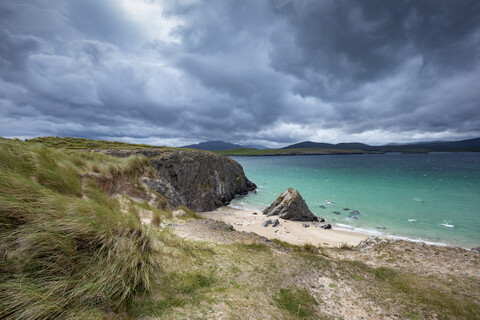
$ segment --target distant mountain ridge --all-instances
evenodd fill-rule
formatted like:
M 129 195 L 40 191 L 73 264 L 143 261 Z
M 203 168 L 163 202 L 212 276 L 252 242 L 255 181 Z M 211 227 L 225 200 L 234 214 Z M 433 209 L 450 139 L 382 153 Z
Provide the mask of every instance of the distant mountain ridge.
M 297 143 L 284 147 L 278 150 L 295 149 L 318 149 L 341 150 L 376 152 L 382 153 L 389 152 L 416 153 L 439 152 L 480 152 L 480 138 L 469 139 L 457 141 L 442 141 L 420 142 L 404 144 L 393 143 L 379 146 L 374 146 L 357 142 L 341 143 L 335 144 L 319 142 L 306 141 Z M 187 148 L 211 151 L 219 151 L 235 149 L 253 149 L 251 151 L 267 149 L 266 147 L 259 145 L 241 145 L 223 141 L 208 141 L 185 146 L 180 148 Z
M 359 150 L 368 151 L 391 152 L 410 152 L 414 153 L 433 152 L 456 152 L 467 151 L 480 152 L 480 137 L 471 139 L 456 141 L 438 141 L 403 144 L 398 144 L 394 143 L 381 146 L 373 146 L 357 142 L 333 144 L 327 143 L 320 143 L 308 141 L 297 143 L 287 146 L 281 149 L 317 148 L 340 150 Z
M 375 147 L 370 146 L 366 144 L 353 142 L 351 143 L 342 143 L 336 144 L 324 143 L 320 143 L 309 141 L 304 141 L 306 142 L 302 142 L 290 145 L 283 148 L 281 149 L 287 149 L 310 148 L 315 148 L 330 149 L 353 150 L 370 150 Z
M 186 148 L 204 150 L 210 151 L 225 150 L 231 149 L 244 148 L 244 147 L 240 145 L 222 141 L 208 141 L 206 142 L 201 142 L 201 143 L 184 146 L 180 147 L 182 148 Z
M 220 141 L 208 141 L 204 142 L 201 142 L 201 143 L 184 146 L 180 147 L 181 148 L 186 148 L 203 150 L 212 151 L 218 151 L 223 150 L 243 148 L 254 149 L 268 149 L 265 146 L 252 144 L 253 145 L 241 145 L 228 142 Z

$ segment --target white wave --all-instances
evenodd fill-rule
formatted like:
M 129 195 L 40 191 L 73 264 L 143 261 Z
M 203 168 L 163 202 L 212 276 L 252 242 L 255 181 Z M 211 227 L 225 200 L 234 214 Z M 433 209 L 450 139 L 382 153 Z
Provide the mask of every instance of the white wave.
M 340 223 L 337 223 L 335 224 L 336 228 L 334 229 L 338 230 L 349 231 L 353 231 L 366 234 L 375 235 L 380 235 L 384 234 L 380 231 L 369 228 L 363 227 L 355 227 L 348 225 Z
M 326 200 L 322 202 L 324 203 L 323 204 L 328 205 L 332 205 L 335 203 L 328 200 Z
M 449 228 L 452 228 L 456 225 L 451 224 L 452 222 L 453 221 L 448 221 L 444 220 L 443 222 L 444 223 L 438 224 Z
M 415 222 L 418 220 L 414 219 L 406 219 L 410 222 Z
M 236 201 L 232 201 L 228 206 L 235 209 L 253 211 L 259 211 L 261 212 L 264 208 L 257 206 L 245 203 L 246 202 Z
M 441 242 L 426 241 L 420 238 L 414 239 L 416 238 L 410 238 L 402 236 L 398 236 L 389 234 L 386 234 L 383 232 L 369 228 L 361 227 L 352 227 L 352 226 L 340 223 L 336 223 L 334 227 L 336 230 L 351 231 L 370 235 L 383 236 L 390 239 L 395 240 L 401 240 L 418 243 L 424 243 L 429 245 L 442 246 L 447 246 L 449 245 Z
M 412 200 L 419 202 L 423 202 L 425 201 L 420 198 L 415 198 Z
M 441 242 L 437 242 L 427 241 L 420 238 L 418 239 L 410 238 L 401 236 L 389 235 L 388 234 L 388 238 L 395 240 L 401 240 L 418 243 L 424 243 L 429 245 L 442 246 L 449 246 L 446 244 Z

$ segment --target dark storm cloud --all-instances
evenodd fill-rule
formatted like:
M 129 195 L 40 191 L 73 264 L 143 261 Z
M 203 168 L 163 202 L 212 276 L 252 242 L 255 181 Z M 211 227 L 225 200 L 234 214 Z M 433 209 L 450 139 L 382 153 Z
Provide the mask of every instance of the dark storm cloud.
M 376 0 L 363 1 L 265 0 L 226 1 L 58 0 L 13 0 L 0 2 L 0 136 L 68 135 L 93 138 L 120 138 L 132 141 L 181 143 L 187 141 L 218 139 L 276 145 L 307 139 L 333 141 L 358 140 L 367 142 L 437 138 L 480 136 L 480 4 L 476 1 L 408 1 L 396 2 Z M 159 6 L 161 13 L 134 20 L 142 5 Z M 155 24 L 158 20 L 175 21 L 168 36 Z

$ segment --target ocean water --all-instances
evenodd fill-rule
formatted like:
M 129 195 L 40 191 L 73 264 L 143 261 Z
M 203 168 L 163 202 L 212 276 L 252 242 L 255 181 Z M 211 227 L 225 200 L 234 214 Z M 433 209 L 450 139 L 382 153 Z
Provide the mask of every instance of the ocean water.
M 480 246 L 480 153 L 441 153 L 419 154 L 391 154 L 378 155 L 339 155 L 231 157 L 243 166 L 246 176 L 258 185 L 258 191 L 232 201 L 232 206 L 260 211 L 269 205 L 283 192 L 289 187 L 298 189 L 310 208 L 315 214 L 324 218 L 336 228 L 349 229 L 370 233 L 378 233 L 414 240 L 466 247 Z M 356 219 L 349 217 L 352 210 L 360 211 Z M 339 211 L 339 216 L 332 212 Z

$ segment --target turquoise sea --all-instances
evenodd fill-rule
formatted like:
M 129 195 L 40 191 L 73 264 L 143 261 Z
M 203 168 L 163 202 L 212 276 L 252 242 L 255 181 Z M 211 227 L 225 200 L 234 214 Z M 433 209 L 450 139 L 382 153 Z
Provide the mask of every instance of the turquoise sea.
M 298 190 L 314 213 L 324 218 L 336 228 L 353 229 L 364 232 L 385 234 L 400 238 L 465 247 L 480 246 L 480 153 L 441 153 L 419 154 L 391 154 L 375 155 L 336 155 L 231 157 L 242 165 L 248 178 L 257 184 L 259 191 L 231 201 L 233 207 L 262 210 L 274 201 L 278 195 L 290 187 Z M 356 219 L 349 217 L 352 210 L 360 211 Z M 333 214 L 334 210 L 341 214 Z

